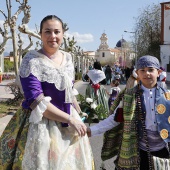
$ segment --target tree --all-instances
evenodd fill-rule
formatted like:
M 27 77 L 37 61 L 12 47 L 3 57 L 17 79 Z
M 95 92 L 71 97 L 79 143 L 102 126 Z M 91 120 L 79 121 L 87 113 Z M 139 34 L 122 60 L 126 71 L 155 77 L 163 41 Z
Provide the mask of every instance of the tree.
M 8 39 L 12 39 L 13 50 L 14 64 L 14 68 L 16 77 L 18 77 L 18 70 L 20 66 L 23 55 L 24 54 L 28 51 L 31 46 L 33 46 L 33 43 L 31 38 L 34 37 L 40 40 L 41 38 L 38 31 L 34 32 L 30 30 L 27 24 L 29 23 L 31 16 L 30 14 L 31 8 L 28 4 L 28 0 L 16 0 L 16 4 L 17 2 L 19 4 L 18 9 L 14 14 L 13 16 L 12 13 L 12 0 L 6 0 L 7 14 L 7 16 L 4 11 L 0 10 L 0 13 L 2 13 L 5 19 L 4 25 L 4 29 L 0 28 L 0 34 L 1 34 L 3 38 L 3 42 L 0 46 L 0 55 L 4 50 L 4 48 Z M 80 47 L 76 46 L 76 42 L 77 43 L 74 39 L 74 37 L 70 38 L 68 38 L 64 37 L 64 42 L 62 46 L 61 45 L 61 49 L 70 53 L 71 53 L 72 57 L 73 57 L 73 61 L 75 60 L 79 61 L 77 56 L 84 56 L 84 54 L 80 52 Z M 28 36 L 29 42 L 30 42 L 28 46 L 24 49 L 23 48 L 23 42 L 21 37 L 21 33 L 29 35 Z M 17 25 L 18 21 L 17 23 L 18 18 L 21 13 L 23 14 L 23 18 L 21 19 L 22 23 Z M 38 46 L 41 46 L 41 43 L 37 40 L 35 49 L 38 50 Z M 64 23 L 64 31 L 66 31 L 70 28 L 68 28 L 66 23 Z
M 28 27 L 26 26 L 30 20 L 30 11 L 31 7 L 28 4 L 28 0 L 23 0 L 20 2 L 21 0 L 16 0 L 16 3 L 20 4 L 17 10 L 13 15 L 12 12 L 12 5 L 11 0 L 6 0 L 7 15 L 5 12 L 1 10 L 0 11 L 4 17 L 4 29 L 0 28 L 0 34 L 2 35 L 3 39 L 2 45 L 1 43 L 0 46 L 0 53 L 1 55 L 4 50 L 4 48 L 6 44 L 7 40 L 12 39 L 13 52 L 14 62 L 14 69 L 16 77 L 18 74 L 18 69 L 21 61 L 22 55 L 22 54 L 30 48 L 33 44 L 31 37 L 32 36 L 36 37 L 40 39 L 40 36 L 36 33 L 29 31 Z M 19 31 L 25 33 L 29 32 L 28 33 L 28 39 L 30 40 L 30 44 L 24 49 L 22 48 L 23 42 L 21 38 L 20 33 L 17 32 Z M 22 24 L 18 26 L 17 25 L 18 16 L 22 13 L 23 13 Z M 18 37 L 17 39 L 17 35 L 18 33 Z
M 136 22 L 135 26 L 136 38 L 134 34 L 134 39 L 136 40 L 137 56 L 139 57 L 145 55 L 152 55 L 160 59 L 160 49 L 159 45 L 161 44 L 161 11 L 160 4 L 153 4 L 148 6 L 142 11 L 141 11 L 140 15 L 136 18 Z

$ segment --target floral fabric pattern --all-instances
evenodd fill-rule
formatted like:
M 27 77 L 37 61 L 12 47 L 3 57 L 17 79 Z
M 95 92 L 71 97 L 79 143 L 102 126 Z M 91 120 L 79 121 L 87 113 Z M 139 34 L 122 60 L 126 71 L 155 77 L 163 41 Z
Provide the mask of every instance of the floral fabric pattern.
M 83 137 L 79 137 L 76 131 L 71 127 L 67 127 L 63 128 L 60 123 L 44 118 L 38 123 L 40 124 L 35 124 L 31 123 L 29 127 L 25 152 L 22 165 L 23 169 L 26 170 L 34 169 L 47 170 L 53 169 L 58 170 L 68 170 L 72 169 L 77 170 L 94 170 L 94 164 L 92 156 L 92 152 L 90 146 L 89 140 L 87 136 Z M 78 114 L 72 106 L 71 111 L 71 115 L 77 119 L 82 120 Z

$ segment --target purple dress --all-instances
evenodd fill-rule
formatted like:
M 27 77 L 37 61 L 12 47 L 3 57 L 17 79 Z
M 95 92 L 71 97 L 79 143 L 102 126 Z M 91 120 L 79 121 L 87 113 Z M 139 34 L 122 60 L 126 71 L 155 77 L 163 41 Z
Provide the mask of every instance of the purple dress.
M 25 98 L 22 104 L 23 108 L 30 109 L 31 113 L 29 120 L 30 123 L 28 132 L 26 145 L 22 163 L 22 168 L 26 170 L 33 169 L 39 169 L 43 170 L 52 169 L 59 170 L 63 169 L 68 170 L 72 169 L 77 170 L 83 169 L 84 170 L 94 170 L 94 162 L 91 147 L 87 135 L 83 137 L 79 137 L 76 131 L 71 127 L 66 124 L 62 124 L 58 122 L 43 117 L 43 113 L 47 108 L 48 103 L 51 102 L 55 106 L 61 110 L 69 114 L 73 117 L 77 119 L 82 120 L 72 105 L 74 97 L 72 88 L 73 84 L 74 76 L 74 68 L 72 62 L 72 58 L 70 54 L 62 51 L 64 58 L 63 62 L 60 67 L 56 66 L 54 62 L 44 55 L 38 52 L 34 51 L 29 51 L 23 59 L 20 69 L 20 78 Z

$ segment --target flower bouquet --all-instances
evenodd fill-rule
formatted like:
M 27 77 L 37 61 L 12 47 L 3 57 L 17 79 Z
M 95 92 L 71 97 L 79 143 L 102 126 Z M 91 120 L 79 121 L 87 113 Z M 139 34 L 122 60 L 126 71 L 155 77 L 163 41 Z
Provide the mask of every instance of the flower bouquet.
M 107 109 L 105 109 L 103 105 L 99 104 L 97 104 L 97 98 L 86 98 L 82 95 L 81 94 L 77 95 L 77 100 L 79 104 L 82 111 L 88 114 L 87 122 L 90 123 L 94 122 L 92 121 L 97 119 L 97 121 L 104 119 L 108 117 L 108 113 Z M 85 118 L 82 118 L 83 121 L 85 121 Z

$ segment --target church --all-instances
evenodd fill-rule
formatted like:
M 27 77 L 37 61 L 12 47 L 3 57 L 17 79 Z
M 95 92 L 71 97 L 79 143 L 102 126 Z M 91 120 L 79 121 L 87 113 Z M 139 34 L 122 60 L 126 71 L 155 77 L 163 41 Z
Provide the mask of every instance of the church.
M 135 57 L 135 53 L 130 46 L 128 42 L 126 42 L 123 38 L 119 40 L 114 48 L 110 47 L 109 48 L 108 42 L 108 38 L 106 33 L 103 33 L 100 38 L 101 41 L 99 46 L 97 50 L 94 52 L 86 52 L 86 55 L 87 53 L 90 58 L 90 56 L 95 60 L 93 61 L 98 61 L 100 62 L 102 66 L 108 65 L 112 66 L 116 64 L 123 68 L 128 67 L 130 68 L 132 65 L 132 59 L 133 61 Z

